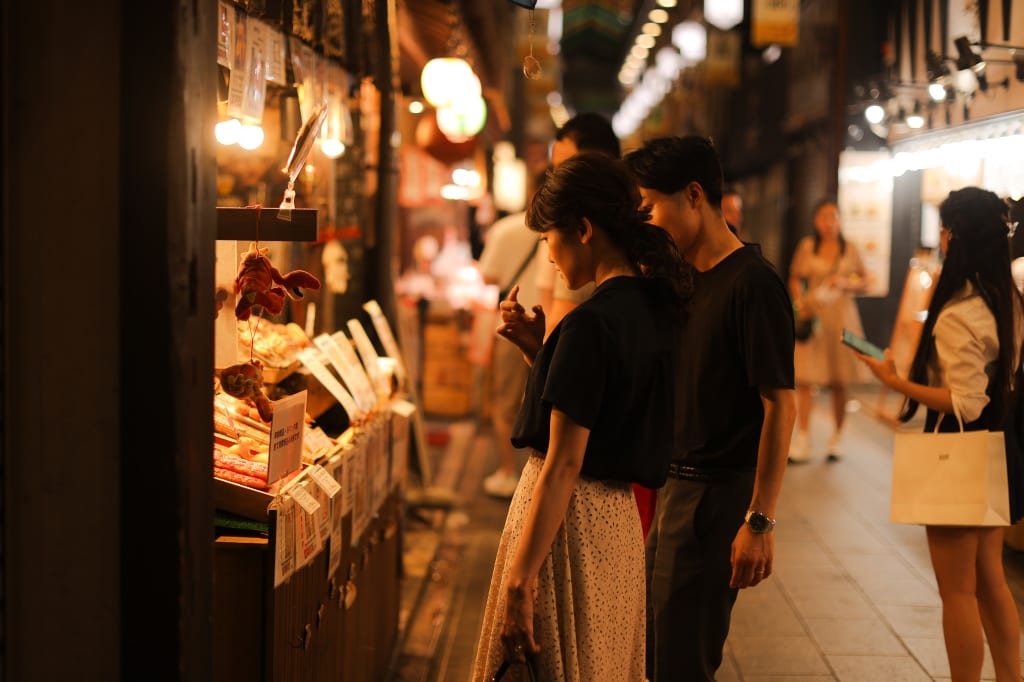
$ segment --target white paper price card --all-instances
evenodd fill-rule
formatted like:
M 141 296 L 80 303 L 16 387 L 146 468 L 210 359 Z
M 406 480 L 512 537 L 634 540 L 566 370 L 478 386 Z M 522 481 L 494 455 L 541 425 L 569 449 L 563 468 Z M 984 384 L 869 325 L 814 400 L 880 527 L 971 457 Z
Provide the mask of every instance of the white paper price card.
M 296 547 L 295 530 L 295 503 L 289 498 L 284 498 L 277 505 L 277 513 L 275 529 L 275 563 L 274 586 L 277 587 L 289 579 L 295 569 L 295 551 Z
M 301 460 L 307 392 L 305 390 L 275 402 L 271 428 L 271 433 L 268 457 L 268 480 L 271 484 L 291 472 L 297 470 L 301 465 Z
M 353 375 L 353 379 L 359 387 L 358 390 L 364 393 L 367 399 L 376 403 L 376 394 L 370 379 L 367 375 L 365 370 L 350 340 L 343 331 L 337 331 L 331 337 L 334 341 L 338 349 L 343 355 Z
M 307 425 L 305 433 L 305 441 L 312 453 L 318 453 L 324 450 L 330 449 L 334 446 L 334 442 L 328 437 L 320 427 L 310 427 Z
M 359 408 L 349 393 L 321 362 L 313 349 L 308 348 L 299 353 L 298 358 L 302 363 L 324 387 L 343 407 L 351 420 L 361 419 L 365 411 Z
M 296 569 L 303 567 L 319 553 L 322 547 L 322 540 L 319 533 L 320 528 L 316 515 L 307 513 L 300 509 L 296 513 Z
M 378 360 L 379 356 L 373 345 L 361 324 L 358 320 L 352 319 L 347 321 L 347 326 L 351 334 L 368 375 L 378 390 L 383 391 L 386 395 L 391 393 L 390 388 L 387 384 L 387 379 L 381 373 Z
M 406 377 L 406 372 L 400 351 L 389 324 L 378 303 L 374 299 L 364 303 L 363 308 L 370 316 L 375 329 L 388 356 L 396 360 L 395 372 L 400 382 L 404 384 Z
M 350 359 L 343 351 L 341 346 L 342 342 L 351 349 L 346 338 L 339 342 L 333 337 L 325 333 L 314 338 L 314 342 L 329 360 L 349 389 L 359 405 L 366 410 L 372 410 L 376 402 L 376 396 L 372 393 L 365 375 L 352 366 Z M 356 359 L 353 353 L 352 360 Z
M 307 475 L 327 494 L 329 498 L 333 498 L 340 491 L 341 487 L 331 474 L 319 465 L 315 465 L 308 470 Z
M 309 514 L 315 514 L 320 508 L 319 502 L 307 491 L 303 485 L 296 485 L 288 491 L 292 498 Z

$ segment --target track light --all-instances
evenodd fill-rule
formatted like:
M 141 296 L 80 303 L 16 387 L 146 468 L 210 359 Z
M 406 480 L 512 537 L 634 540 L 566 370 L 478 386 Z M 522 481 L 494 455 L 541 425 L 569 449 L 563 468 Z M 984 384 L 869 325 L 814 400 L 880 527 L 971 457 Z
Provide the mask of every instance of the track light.
M 923 127 L 925 123 L 925 120 L 921 113 L 921 107 L 920 102 L 916 101 L 915 100 L 913 112 L 906 117 L 905 121 L 907 126 L 912 129 L 919 129 Z
M 976 73 L 983 71 L 985 67 L 982 57 L 971 49 L 971 41 L 965 36 L 961 36 L 954 41 L 958 52 L 958 56 L 956 62 L 957 69 L 962 70 L 973 69 Z

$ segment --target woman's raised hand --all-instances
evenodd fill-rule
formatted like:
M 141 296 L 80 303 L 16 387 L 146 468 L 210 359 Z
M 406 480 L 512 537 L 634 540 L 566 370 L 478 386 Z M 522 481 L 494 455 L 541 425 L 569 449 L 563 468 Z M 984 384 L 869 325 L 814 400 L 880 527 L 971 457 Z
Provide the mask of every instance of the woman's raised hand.
M 497 334 L 508 340 L 518 347 L 531 362 L 543 344 L 545 327 L 545 316 L 541 305 L 534 305 L 530 315 L 517 300 L 520 285 L 515 285 L 511 290 L 506 300 L 500 302 L 501 323 L 496 330 Z

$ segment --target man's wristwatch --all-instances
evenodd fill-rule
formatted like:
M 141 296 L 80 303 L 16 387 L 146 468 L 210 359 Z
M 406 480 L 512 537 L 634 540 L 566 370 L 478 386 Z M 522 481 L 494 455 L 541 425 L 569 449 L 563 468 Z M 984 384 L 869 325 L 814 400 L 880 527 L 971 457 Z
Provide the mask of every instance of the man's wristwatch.
M 749 510 L 746 514 L 744 519 L 746 524 L 750 527 L 751 531 L 756 534 L 764 534 L 772 531 L 776 523 L 774 519 L 769 518 L 766 514 L 753 510 Z

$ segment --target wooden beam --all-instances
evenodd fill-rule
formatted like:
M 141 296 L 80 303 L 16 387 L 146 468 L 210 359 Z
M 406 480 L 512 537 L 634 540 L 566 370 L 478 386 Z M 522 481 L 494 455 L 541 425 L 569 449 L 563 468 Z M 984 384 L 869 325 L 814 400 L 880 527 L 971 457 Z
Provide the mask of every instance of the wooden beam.
M 277 207 L 249 208 L 217 207 L 217 240 L 255 241 L 294 241 L 315 242 L 318 238 L 318 210 L 307 208 L 291 209 L 291 221 L 282 220 Z

